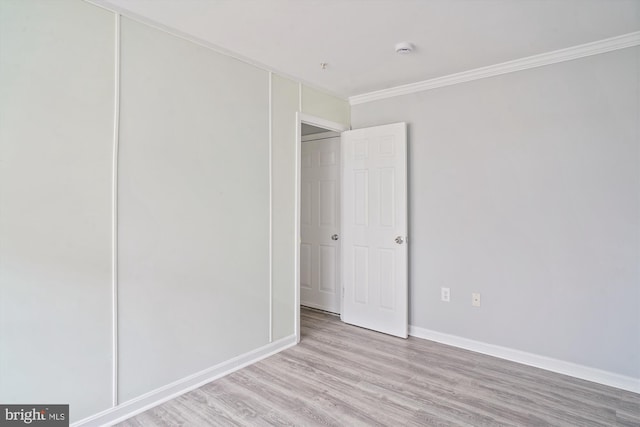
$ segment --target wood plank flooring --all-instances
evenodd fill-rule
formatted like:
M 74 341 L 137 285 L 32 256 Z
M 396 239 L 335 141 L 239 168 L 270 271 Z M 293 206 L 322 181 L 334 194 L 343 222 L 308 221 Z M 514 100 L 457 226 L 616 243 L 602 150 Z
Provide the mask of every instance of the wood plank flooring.
M 344 324 L 335 316 L 302 309 L 302 340 L 299 345 L 227 376 L 120 423 L 120 427 L 157 426 L 264 426 L 277 425 L 300 426 L 620 426 L 640 426 L 640 395 L 417 338 L 401 339 Z

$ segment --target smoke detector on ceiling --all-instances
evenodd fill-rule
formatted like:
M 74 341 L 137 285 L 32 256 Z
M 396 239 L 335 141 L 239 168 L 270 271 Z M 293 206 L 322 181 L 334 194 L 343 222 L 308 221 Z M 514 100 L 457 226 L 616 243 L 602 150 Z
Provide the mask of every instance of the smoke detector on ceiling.
M 407 54 L 412 52 L 414 48 L 413 44 L 409 42 L 400 42 L 395 45 L 395 49 L 396 53 L 401 54 Z

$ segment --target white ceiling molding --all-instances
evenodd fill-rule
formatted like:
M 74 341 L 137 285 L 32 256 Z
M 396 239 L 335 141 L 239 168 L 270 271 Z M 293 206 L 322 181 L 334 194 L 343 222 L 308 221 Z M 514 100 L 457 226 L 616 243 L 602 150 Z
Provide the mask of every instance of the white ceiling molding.
M 519 1 L 489 0 L 403 0 L 400 8 L 397 0 L 362 1 L 358 0 L 320 1 L 278 0 L 249 1 L 119 0 L 85 0 L 172 34 L 343 99 L 425 80 L 448 76 L 496 64 L 640 31 L 640 0 L 541 0 Z M 394 42 L 409 41 L 415 48 L 411 55 L 399 55 L 394 52 Z M 323 70 L 321 63 L 329 64 Z
M 412 93 L 429 90 L 499 75 L 548 65 L 640 45 L 640 31 L 567 48 L 492 65 L 462 72 L 440 77 L 349 97 L 350 104 L 355 105 Z

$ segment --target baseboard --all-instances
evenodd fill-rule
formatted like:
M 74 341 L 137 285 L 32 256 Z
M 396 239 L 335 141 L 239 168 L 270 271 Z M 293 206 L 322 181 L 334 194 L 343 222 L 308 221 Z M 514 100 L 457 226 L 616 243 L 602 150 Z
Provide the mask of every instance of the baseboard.
M 414 326 L 409 326 L 409 335 L 419 338 L 425 339 L 484 354 L 566 375 L 633 392 L 640 393 L 640 379 L 626 376 L 548 357 L 486 343 L 430 330 Z
M 291 335 L 239 356 L 181 379 L 92 416 L 76 422 L 70 426 L 75 427 L 88 427 L 112 425 L 122 421 L 185 393 L 272 355 L 292 346 L 296 345 L 296 335 Z

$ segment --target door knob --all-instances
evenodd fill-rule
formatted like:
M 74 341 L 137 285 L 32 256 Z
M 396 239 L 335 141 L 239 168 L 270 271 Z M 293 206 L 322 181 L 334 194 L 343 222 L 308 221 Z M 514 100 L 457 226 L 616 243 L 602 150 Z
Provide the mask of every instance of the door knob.
M 402 244 L 404 242 L 404 238 L 402 236 L 398 236 L 395 238 L 395 242 L 398 244 Z
M 337 241 L 339 238 L 338 234 L 333 234 L 331 237 L 332 240 Z

